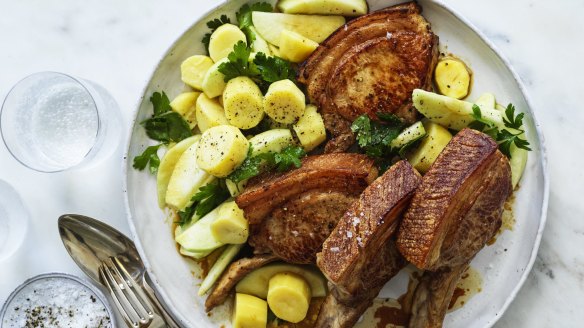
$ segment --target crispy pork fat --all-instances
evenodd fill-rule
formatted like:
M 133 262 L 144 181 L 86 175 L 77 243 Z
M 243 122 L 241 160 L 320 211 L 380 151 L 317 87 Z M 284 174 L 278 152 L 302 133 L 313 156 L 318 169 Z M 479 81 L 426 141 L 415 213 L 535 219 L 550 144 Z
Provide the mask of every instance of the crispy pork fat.
M 300 168 L 281 174 L 273 174 L 258 179 L 235 200 L 243 211 L 250 224 L 250 237 L 249 242 L 254 248 L 255 254 L 271 253 L 288 262 L 301 264 L 314 263 L 323 243 L 348 207 L 378 175 L 373 160 L 364 155 L 356 154 L 327 154 L 323 155 L 311 156 L 304 159 Z
M 410 2 L 391 7 L 354 19 L 339 29 L 319 46 L 300 68 L 298 80 L 306 85 L 310 101 L 321 109 L 326 126 L 333 138 L 326 146 L 325 152 L 344 152 L 355 140 L 350 128 L 350 123 L 362 114 L 367 114 L 373 119 L 377 119 L 376 112 L 396 114 L 409 123 L 415 122 L 417 111 L 412 107 L 411 94 L 414 88 L 430 89 L 432 73 L 438 57 L 438 37 L 432 33 L 429 23 L 421 16 L 421 7 L 414 2 Z
M 391 237 L 396 230 L 402 214 L 422 179 L 407 161 L 400 161 L 394 165 L 383 175 L 372 183 L 349 208 L 325 242 L 321 253 L 317 254 L 317 264 L 328 280 L 332 288 L 321 309 L 316 327 L 352 327 L 365 310 L 369 307 L 385 283 L 395 275 L 406 263 L 397 250 Z
M 421 269 L 427 270 L 415 292 L 412 315 L 409 327 L 441 327 L 449 303 L 460 276 L 474 257 L 496 233 L 500 226 L 504 202 L 512 191 L 510 166 L 507 158 L 498 150 L 497 143 L 484 133 L 469 129 L 463 129 L 452 139 L 423 178 L 422 183 L 416 192 L 400 226 L 397 242 L 398 249 L 406 259 Z

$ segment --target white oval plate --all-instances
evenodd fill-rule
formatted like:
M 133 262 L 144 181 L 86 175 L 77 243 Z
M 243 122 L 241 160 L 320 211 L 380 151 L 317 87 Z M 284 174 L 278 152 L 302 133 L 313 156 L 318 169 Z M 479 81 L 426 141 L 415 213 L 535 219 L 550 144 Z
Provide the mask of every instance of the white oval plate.
M 520 189 L 515 194 L 516 200 L 514 210 L 516 223 L 513 230 L 504 232 L 494 245 L 487 247 L 478 254 L 471 265 L 483 275 L 483 291 L 471 299 L 464 307 L 447 315 L 444 327 L 490 327 L 499 319 L 517 293 L 531 268 L 537 252 L 547 213 L 548 183 L 546 168 L 546 158 L 542 134 L 536 122 L 522 84 L 516 74 L 488 40 L 467 21 L 444 4 L 433 1 L 419 1 L 423 8 L 423 15 L 431 22 L 433 31 L 440 37 L 441 48 L 453 53 L 463 59 L 474 72 L 473 88 L 469 99 L 474 99 L 483 92 L 493 92 L 501 103 L 513 103 L 518 110 L 527 112 L 527 136 L 532 148 Z M 127 175 L 125 188 L 127 192 L 126 203 L 129 221 L 137 246 L 158 291 L 182 325 L 189 327 L 209 327 L 230 326 L 227 306 L 208 317 L 204 310 L 204 299 L 197 296 L 199 279 L 195 278 L 197 269 L 190 261 L 180 256 L 176 248 L 165 214 L 157 206 L 155 178 L 147 173 L 132 169 L 132 159 L 143 151 L 147 145 L 152 144 L 139 123 L 151 115 L 152 109 L 149 98 L 153 92 L 163 90 L 172 98 L 185 89 L 180 79 L 180 63 L 191 55 L 205 53 L 200 41 L 208 29 L 204 23 L 225 13 L 235 22 L 234 14 L 246 0 L 232 0 L 219 6 L 200 19 L 183 34 L 171 47 L 155 69 L 138 106 L 124 165 Z M 402 279 L 393 279 L 382 292 L 383 296 L 393 295 L 404 288 Z M 370 2 L 371 11 L 397 3 L 388 1 L 374 0 Z

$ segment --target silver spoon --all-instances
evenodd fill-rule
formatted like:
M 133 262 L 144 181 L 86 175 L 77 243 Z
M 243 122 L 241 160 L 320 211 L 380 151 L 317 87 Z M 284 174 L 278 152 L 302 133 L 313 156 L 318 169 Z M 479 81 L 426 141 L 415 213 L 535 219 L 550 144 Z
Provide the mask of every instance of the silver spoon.
M 151 300 L 156 306 L 170 328 L 178 328 L 179 326 L 159 301 L 151 285 L 144 265 L 132 240 L 110 226 L 104 223 L 86 216 L 71 214 L 66 214 L 59 217 L 58 224 L 59 232 L 64 245 L 69 254 L 83 272 L 99 284 L 102 284 L 99 274 L 101 263 L 111 257 L 117 257 L 122 263 L 132 278 L 142 286 Z

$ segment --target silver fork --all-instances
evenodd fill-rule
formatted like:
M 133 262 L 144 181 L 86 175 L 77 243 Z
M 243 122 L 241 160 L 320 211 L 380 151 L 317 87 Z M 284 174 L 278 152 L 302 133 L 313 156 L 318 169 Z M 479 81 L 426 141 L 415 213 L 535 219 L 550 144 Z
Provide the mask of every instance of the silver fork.
M 153 320 L 155 315 L 154 310 L 147 297 L 133 278 L 129 275 L 124 266 L 117 257 L 111 257 L 101 263 L 99 270 L 100 278 L 108 288 L 116 306 L 127 324 L 134 328 L 149 327 Z

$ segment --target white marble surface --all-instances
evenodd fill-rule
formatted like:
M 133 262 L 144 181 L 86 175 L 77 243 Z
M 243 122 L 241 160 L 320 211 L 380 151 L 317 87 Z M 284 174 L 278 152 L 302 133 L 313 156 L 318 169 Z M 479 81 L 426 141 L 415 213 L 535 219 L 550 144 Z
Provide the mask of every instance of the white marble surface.
M 584 72 L 579 60 L 584 57 L 582 41 L 584 2 L 579 0 L 538 1 L 532 0 L 505 1 L 445 0 L 487 35 L 510 61 L 525 83 L 545 135 L 548 150 L 551 190 L 547 226 L 534 268 L 517 298 L 496 327 L 581 327 L 584 317 L 584 205 L 582 199 L 584 172 L 579 168 L 584 158 L 582 146 L 584 115 L 579 97 L 584 93 L 584 84 L 580 80 Z M 128 127 L 145 82 L 158 60 L 173 40 L 214 2 L 209 0 L 135 1 L 93 0 L 86 1 L 0 0 L 0 97 L 4 97 L 14 83 L 30 73 L 48 70 L 63 72 L 95 81 L 110 91 L 120 105 L 124 128 Z M 109 159 L 87 170 L 48 174 L 37 173 L 22 166 L 11 157 L 4 145 L 0 143 L 0 179 L 10 182 L 21 195 L 30 213 L 29 228 L 25 243 L 12 257 L 0 263 L 0 303 L 4 301 L 12 289 L 29 277 L 40 273 L 58 271 L 82 275 L 62 247 L 56 225 L 57 217 L 64 213 L 80 213 L 104 220 L 125 233 L 129 232 L 124 213 L 121 183 L 122 147 Z

